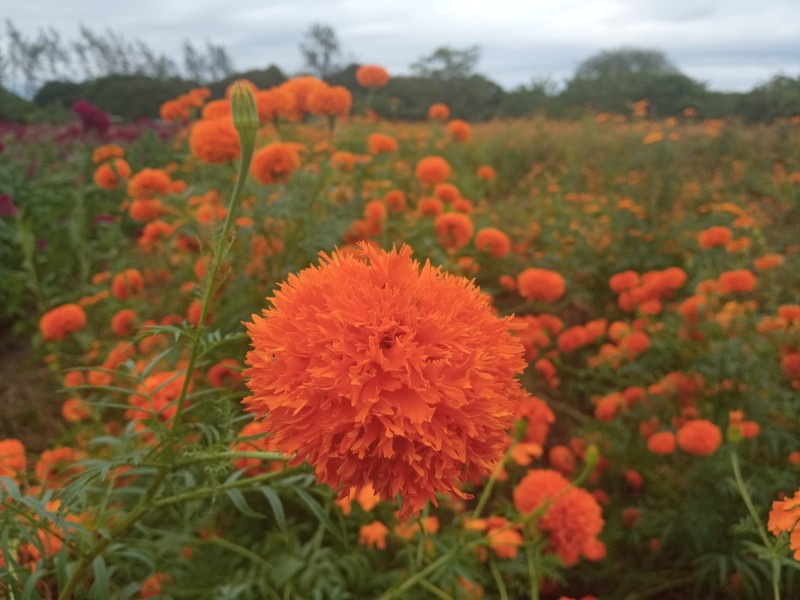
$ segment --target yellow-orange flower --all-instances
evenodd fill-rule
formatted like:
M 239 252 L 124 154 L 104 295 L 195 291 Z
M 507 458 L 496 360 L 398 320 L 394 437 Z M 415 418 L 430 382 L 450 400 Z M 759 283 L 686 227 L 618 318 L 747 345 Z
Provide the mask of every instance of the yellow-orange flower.
M 391 136 L 379 133 L 376 133 L 369 135 L 367 143 L 369 150 L 372 154 L 389 153 L 397 151 L 398 147 L 397 141 Z
M 684 424 L 679 430 L 677 434 L 677 442 L 681 449 L 690 454 L 698 456 L 707 456 L 715 453 L 719 447 L 722 441 L 722 434 L 719 427 L 710 421 L 703 419 L 693 419 Z
M 491 227 L 480 229 L 475 238 L 475 247 L 481 251 L 488 251 L 493 257 L 502 258 L 508 255 L 511 249 L 511 242 L 507 235 L 498 229 Z
M 322 256 L 322 263 L 289 278 L 271 300 L 271 307 L 247 324 L 253 347 L 246 360 L 250 367 L 245 373 L 252 396 L 244 400 L 250 411 L 262 415 L 275 435 L 276 448 L 314 466 L 319 480 L 337 489 L 340 498 L 348 497 L 351 489 L 371 484 L 377 495 L 387 501 L 402 496 L 402 515 L 422 508 L 428 499 L 435 503 L 436 491 L 465 496 L 459 489 L 459 480 L 488 474 L 506 449 L 506 432 L 519 399 L 525 395 L 515 376 L 524 369 L 523 346 L 508 332 L 508 321 L 495 318 L 486 299 L 470 281 L 412 261 L 409 247 L 389 252 L 363 243 L 356 249 Z

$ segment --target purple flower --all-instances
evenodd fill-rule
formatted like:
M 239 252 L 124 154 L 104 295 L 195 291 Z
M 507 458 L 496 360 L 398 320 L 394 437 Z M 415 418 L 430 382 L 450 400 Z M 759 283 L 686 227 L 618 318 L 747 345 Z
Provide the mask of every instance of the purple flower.
M 0 194 L 0 217 L 14 217 L 18 215 L 19 210 L 14 204 L 11 196 L 7 193 L 2 193 L 4 194 Z
M 102 135 L 106 133 L 110 126 L 110 120 L 109 116 L 97 107 L 87 100 L 80 100 L 72 105 L 72 111 L 81 121 L 85 132 L 94 131 Z

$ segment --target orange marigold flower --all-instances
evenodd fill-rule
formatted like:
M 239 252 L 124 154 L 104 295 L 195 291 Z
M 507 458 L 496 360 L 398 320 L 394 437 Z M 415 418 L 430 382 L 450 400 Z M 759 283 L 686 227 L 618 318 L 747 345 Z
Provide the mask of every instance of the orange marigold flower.
M 295 144 L 275 142 L 257 151 L 253 157 L 250 172 L 257 181 L 263 184 L 285 183 L 301 165 L 300 155 Z
M 754 266 L 757 271 L 763 271 L 775 269 L 783 264 L 783 256 L 775 253 L 769 253 L 760 257 L 754 261 Z
M 750 271 L 746 269 L 740 269 L 725 272 L 721 274 L 718 279 L 718 283 L 719 291 L 724 294 L 731 293 L 746 293 L 754 290 L 757 282 L 755 275 Z
M 145 599 L 161 595 L 163 590 L 162 585 L 168 578 L 165 574 L 159 572 L 142 582 L 140 590 L 140 598 Z
M 170 420 L 175 414 L 177 409 L 176 402 L 180 396 L 185 377 L 177 371 L 168 371 L 148 376 L 137 388 L 137 393 L 129 396 L 128 403 L 132 408 L 126 411 L 125 416 L 128 419 L 146 420 L 156 418 L 166 421 Z M 185 406 L 189 406 L 190 402 L 187 396 Z
M 557 343 L 560 352 L 571 352 L 579 349 L 588 344 L 590 341 L 585 328 L 582 326 L 574 326 L 566 330 L 559 335 Z
M 566 284 L 564 278 L 558 273 L 554 271 L 538 268 L 527 268 L 518 275 L 517 280 L 517 286 L 519 294 L 524 298 L 530 300 L 548 302 L 554 302 L 564 295 L 566 288 Z
M 733 233 L 728 227 L 722 226 L 714 226 L 700 233 L 698 237 L 699 245 L 703 248 L 709 248 L 725 246 L 727 244 L 733 239 Z
M 511 250 L 511 242 L 508 236 L 497 228 L 489 227 L 479 230 L 475 238 L 475 247 L 479 250 L 484 252 L 488 251 L 493 257 L 502 258 L 509 254 Z
M 356 80 L 360 86 L 367 88 L 376 88 L 385 86 L 389 80 L 389 74 L 383 67 L 375 65 L 361 65 L 356 72 Z
M 144 290 L 144 281 L 141 272 L 135 269 L 126 269 L 115 276 L 111 284 L 111 292 L 116 298 L 124 301 L 132 297 L 141 296 Z
M 456 119 L 449 122 L 447 126 L 448 133 L 452 136 L 455 141 L 462 142 L 467 141 L 471 138 L 472 130 L 468 123 L 460 119 Z
M 230 117 L 216 119 L 204 119 L 195 123 L 191 129 L 189 144 L 192 154 L 202 161 L 209 164 L 216 164 L 227 163 L 239 157 L 241 152 L 238 134 Z
M 420 200 L 417 207 L 420 213 L 425 216 L 436 217 L 444 212 L 444 206 L 440 199 L 431 197 L 429 198 L 424 198 Z
M 440 103 L 435 103 L 430 106 L 428 112 L 428 117 L 430 120 L 434 120 L 442 122 L 446 121 L 449 117 L 450 111 L 446 104 Z
M 93 176 L 94 183 L 100 187 L 110 190 L 115 190 L 119 188 L 120 180 L 129 178 L 132 172 L 130 167 L 124 159 L 115 159 L 115 160 L 103 163 L 96 170 Z
M 548 533 L 548 545 L 561 559 L 566 567 L 575 563 L 581 555 L 591 559 L 601 555 L 598 536 L 602 530 L 604 523 L 600 506 L 594 496 L 582 488 L 569 488 L 570 484 L 559 472 L 549 470 L 530 470 L 514 490 L 514 505 L 521 514 L 526 515 L 534 511 L 544 509 L 538 525 Z
M 625 271 L 614 275 L 610 278 L 609 283 L 611 290 L 618 294 L 624 291 L 637 287 L 640 282 L 640 275 L 634 271 Z
M 115 336 L 129 338 L 133 330 L 133 326 L 136 320 L 137 316 L 135 311 L 131 309 L 122 309 L 113 315 L 111 322 L 111 329 Z
M 18 439 L 6 439 L 0 440 L 0 477 L 8 477 L 16 480 L 19 473 L 25 470 L 26 464 L 26 458 L 24 445 Z
M 189 105 L 179 99 L 164 101 L 159 110 L 159 116 L 163 119 L 167 121 L 185 120 L 189 118 Z
M 256 105 L 260 121 L 264 123 L 275 120 L 278 116 L 288 117 L 292 115 L 294 108 L 294 98 L 285 88 L 279 87 L 275 87 L 268 90 L 264 90 L 260 91 L 255 94 Z
M 131 204 L 129 208 L 129 213 L 132 219 L 139 222 L 151 221 L 161 216 L 165 211 L 164 206 L 160 200 L 156 199 L 136 199 Z
M 150 200 L 157 196 L 163 196 L 170 192 L 171 182 L 169 175 L 163 171 L 158 169 L 144 169 L 132 177 L 128 183 L 128 192 L 134 199 L 143 200 Z
M 52 309 L 43 315 L 40 320 L 39 327 L 44 341 L 60 341 L 66 338 L 67 335 L 79 331 L 85 327 L 86 323 L 86 315 L 82 307 L 76 304 L 69 303 Z
M 492 516 L 487 521 L 487 534 L 490 546 L 492 550 L 498 558 L 514 559 L 518 555 L 519 547 L 523 545 L 524 541 L 521 535 L 511 524 L 507 519 L 497 516 Z
M 341 116 L 345 116 L 349 114 L 352 103 L 352 97 L 349 91 L 343 86 L 326 86 L 321 86 L 312 93 L 308 100 L 309 111 L 314 114 L 331 117 Z
M 114 144 L 100 146 L 93 151 L 92 160 L 95 165 L 114 158 L 124 158 L 125 154 L 124 148 Z
M 74 387 L 81 386 L 85 384 L 85 374 L 81 371 L 70 371 L 65 374 L 64 379 L 64 383 L 65 387 Z
M 209 102 L 204 106 L 201 115 L 203 120 L 211 120 L 227 118 L 231 118 L 232 112 L 230 102 L 228 99 L 222 99 Z
M 209 368 L 207 377 L 209 384 L 213 387 L 218 389 L 223 388 L 231 388 L 236 386 L 242 379 L 241 369 L 239 363 L 231 359 L 222 359 L 220 362 Z
M 348 497 L 351 488 L 371 484 L 377 495 L 386 500 L 402 496 L 402 515 L 421 509 L 428 498 L 436 504 L 435 492 L 452 493 L 464 498 L 458 481 L 489 473 L 501 458 L 516 405 L 525 394 L 515 376 L 525 368 L 522 344 L 508 333 L 509 321 L 494 317 L 488 301 L 470 281 L 412 261 L 409 247 L 389 252 L 363 243 L 356 249 L 322 256 L 322 263 L 289 278 L 271 300 L 271 306 L 247 325 L 254 349 L 248 354 L 246 375 L 252 396 L 244 400 L 250 411 L 263 415 L 274 433 L 278 450 L 314 465 L 318 479 L 338 490 L 339 498 Z
M 64 419 L 68 422 L 79 422 L 88 419 L 92 414 L 92 408 L 87 402 L 79 398 L 71 398 L 64 401 L 61 408 L 61 413 Z
M 415 176 L 420 182 L 434 185 L 445 181 L 451 175 L 451 168 L 448 162 L 444 158 L 436 156 L 429 156 L 420 160 L 417 164 L 415 171 Z
M 648 450 L 656 454 L 663 455 L 672 454 L 676 448 L 676 439 L 674 433 L 665 431 L 655 433 L 648 438 L 647 443 Z
M 435 185 L 433 195 L 438 198 L 444 203 L 451 204 L 461 198 L 461 193 L 455 185 L 447 183 L 440 183 Z
M 782 305 L 778 308 L 778 313 L 779 317 L 788 323 L 793 324 L 800 321 L 800 305 L 796 304 L 788 304 Z
M 487 181 L 491 181 L 495 179 L 496 175 L 495 169 L 488 165 L 481 165 L 477 170 L 477 175 L 478 177 Z
M 376 548 L 383 551 L 386 547 L 386 534 L 388 533 L 388 529 L 384 524 L 379 521 L 375 521 L 370 524 L 361 527 L 359 533 L 359 543 L 369 548 Z
M 678 430 L 677 439 L 679 447 L 686 452 L 698 456 L 706 456 L 714 454 L 719 447 L 722 441 L 722 434 L 720 428 L 710 421 L 703 419 L 694 419 L 687 422 Z
M 397 152 L 398 146 L 396 139 L 388 135 L 379 133 L 375 133 L 368 136 L 367 145 L 370 153 L 374 154 L 387 153 Z
M 332 154 L 331 159 L 331 164 L 333 167 L 343 171 L 349 172 L 353 171 L 358 160 L 356 155 L 350 152 L 344 151 L 337 151 Z
M 289 118 L 299 119 L 310 112 L 309 104 L 309 100 L 312 94 L 320 88 L 327 85 L 322 81 L 312 76 L 301 76 L 289 80 L 281 84 L 280 88 L 289 93 L 292 98 L 292 113 Z
M 466 215 L 459 213 L 445 213 L 435 217 L 434 226 L 438 241 L 443 247 L 451 249 L 458 249 L 468 244 L 473 235 L 474 227 L 472 220 Z
M 84 456 L 69 447 L 57 447 L 52 450 L 45 450 L 36 465 L 35 469 L 36 477 L 45 488 L 52 489 L 58 489 L 64 486 L 70 478 L 80 472 L 83 468 L 75 464 Z
M 797 491 L 793 497 L 779 501 L 774 501 L 768 519 L 768 530 L 776 536 L 780 536 L 783 531 L 790 532 L 790 546 L 794 553 L 794 558 L 800 561 L 800 528 L 797 527 L 798 520 L 800 520 L 800 491 Z
M 406 207 L 406 198 L 405 193 L 400 190 L 390 190 L 384 195 L 383 200 L 386 205 L 391 211 L 396 212 L 404 210 Z

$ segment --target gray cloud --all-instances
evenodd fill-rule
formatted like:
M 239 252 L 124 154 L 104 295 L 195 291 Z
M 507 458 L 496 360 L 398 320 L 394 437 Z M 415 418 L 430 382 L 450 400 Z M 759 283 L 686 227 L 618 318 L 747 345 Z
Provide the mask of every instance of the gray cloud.
M 559 2 L 499 0 L 405 0 L 401 3 L 366 0 L 297 0 L 290 2 L 257 2 L 242 0 L 140 0 L 134 3 L 113 3 L 97 0 L 5 0 L 5 14 L 22 30 L 31 33 L 40 27 L 54 26 L 67 38 L 74 36 L 80 23 L 96 29 L 110 28 L 132 39 L 138 37 L 163 52 L 179 55 L 182 39 L 220 43 L 228 47 L 237 68 L 244 69 L 275 63 L 291 73 L 303 67 L 297 44 L 310 22 L 326 22 L 336 29 L 347 53 L 361 61 L 382 64 L 395 74 L 408 73 L 408 64 L 442 44 L 460 47 L 478 43 L 483 49 L 480 70 L 507 88 L 541 77 L 568 78 L 582 60 L 601 50 L 627 45 L 661 49 L 686 73 L 707 82 L 714 89 L 746 90 L 779 72 L 800 74 L 799 2 L 795 0 L 671 0 L 604 0 L 600 1 L 566 0 Z

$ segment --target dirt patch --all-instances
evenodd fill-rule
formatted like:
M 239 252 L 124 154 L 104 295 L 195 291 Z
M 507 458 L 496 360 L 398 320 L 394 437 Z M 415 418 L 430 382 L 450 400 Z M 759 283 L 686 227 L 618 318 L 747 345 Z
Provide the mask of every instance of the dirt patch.
M 58 386 L 51 373 L 34 353 L 26 336 L 14 336 L 8 328 L 2 327 L 0 333 L 0 438 L 19 438 L 30 452 L 40 452 L 48 447 L 53 437 L 58 436 L 62 395 L 56 393 Z

